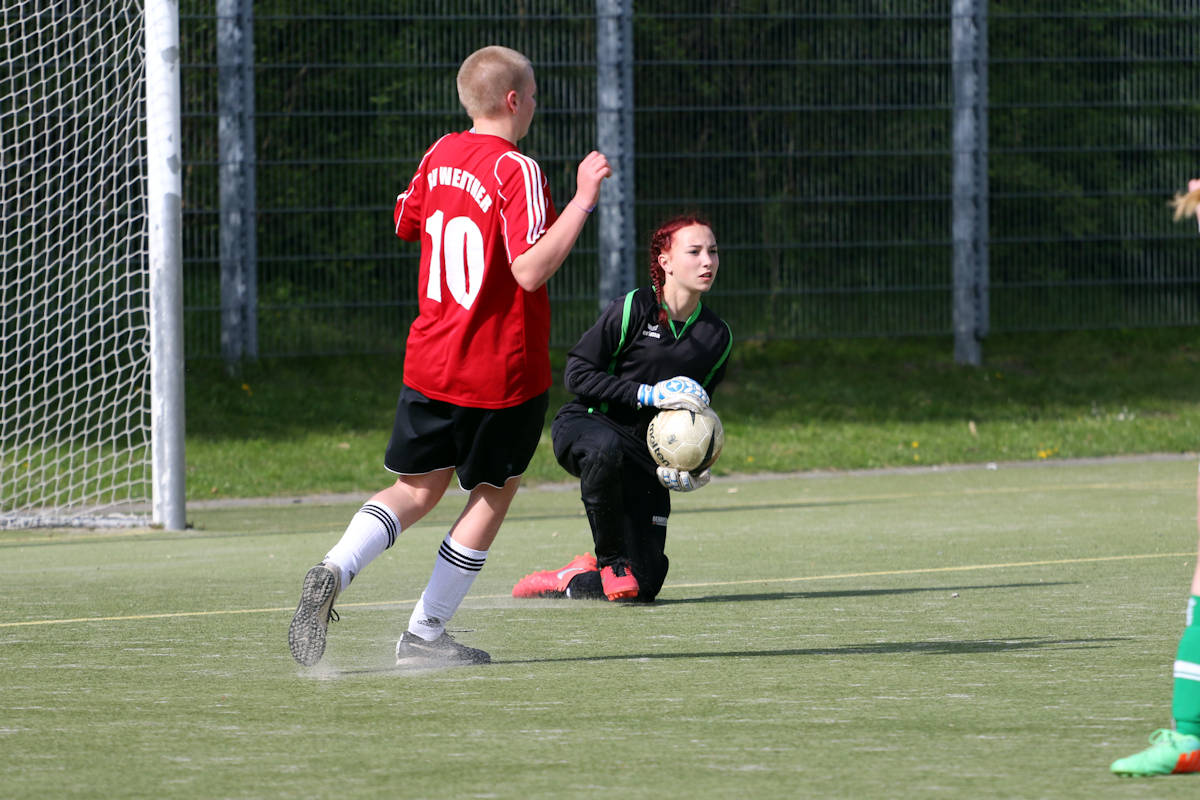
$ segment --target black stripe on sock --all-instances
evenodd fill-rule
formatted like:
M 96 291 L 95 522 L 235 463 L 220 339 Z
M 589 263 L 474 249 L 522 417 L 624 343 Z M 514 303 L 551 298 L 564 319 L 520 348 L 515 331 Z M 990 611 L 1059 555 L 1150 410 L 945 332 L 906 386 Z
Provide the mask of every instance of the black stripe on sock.
M 371 505 L 364 505 L 359 511 L 368 514 L 376 518 L 384 527 L 388 536 L 388 540 L 387 549 L 394 545 L 397 537 L 397 526 L 395 521 L 391 515 L 377 506 Z
M 439 549 L 439 556 L 452 565 L 464 570 L 477 572 L 481 570 L 486 558 L 472 558 L 459 553 L 450 548 L 444 540 Z

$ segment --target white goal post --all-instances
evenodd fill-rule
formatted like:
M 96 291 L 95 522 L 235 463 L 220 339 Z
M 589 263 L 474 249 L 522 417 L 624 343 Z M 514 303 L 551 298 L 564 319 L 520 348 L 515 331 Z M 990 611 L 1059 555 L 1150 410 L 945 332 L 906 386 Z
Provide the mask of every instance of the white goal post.
M 0 306 L 0 528 L 158 524 L 174 531 L 185 527 L 183 437 L 179 2 L 173 0 L 17 0 L 5 4 L 0 30 L 0 49 L 6 69 L 0 76 L 0 240 L 3 248 Z

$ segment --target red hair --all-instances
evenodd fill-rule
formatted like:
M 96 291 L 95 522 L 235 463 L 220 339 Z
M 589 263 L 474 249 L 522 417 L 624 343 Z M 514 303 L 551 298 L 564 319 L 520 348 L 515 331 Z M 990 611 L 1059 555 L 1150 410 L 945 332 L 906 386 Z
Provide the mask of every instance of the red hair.
M 649 275 L 659 309 L 659 322 L 665 324 L 668 320 L 668 312 L 663 306 L 663 287 L 665 280 L 665 273 L 659 261 L 659 255 L 670 249 L 674 234 L 681 229 L 695 225 L 701 225 L 712 228 L 708 220 L 697 213 L 686 213 L 671 218 L 662 223 L 652 235 L 650 241 L 650 252 Z

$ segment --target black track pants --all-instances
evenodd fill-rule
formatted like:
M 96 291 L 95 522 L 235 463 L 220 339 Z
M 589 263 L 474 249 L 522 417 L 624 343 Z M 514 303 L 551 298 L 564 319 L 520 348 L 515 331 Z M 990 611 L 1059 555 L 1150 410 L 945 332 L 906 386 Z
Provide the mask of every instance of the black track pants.
M 661 589 L 669 566 L 665 550 L 666 526 L 670 511 L 670 494 L 658 481 L 644 439 L 578 406 L 565 406 L 552 422 L 553 449 L 558 462 L 571 474 L 580 479 L 580 493 L 591 530 L 598 563 L 602 567 L 623 559 L 629 562 L 641 588 L 637 600 L 651 602 Z

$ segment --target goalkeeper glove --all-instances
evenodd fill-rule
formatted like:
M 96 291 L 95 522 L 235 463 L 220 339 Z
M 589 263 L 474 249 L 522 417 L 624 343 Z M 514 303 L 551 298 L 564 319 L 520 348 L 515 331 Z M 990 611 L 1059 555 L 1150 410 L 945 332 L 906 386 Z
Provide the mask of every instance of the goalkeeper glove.
M 656 471 L 659 482 L 666 488 L 673 491 L 690 492 L 704 487 L 711 481 L 711 471 L 706 469 L 696 474 L 667 467 L 659 466 Z
M 645 384 L 639 385 L 637 397 L 639 408 L 651 406 L 661 409 L 684 409 L 700 413 L 709 403 L 709 396 L 697 382 L 685 376 L 679 376 L 651 385 Z

